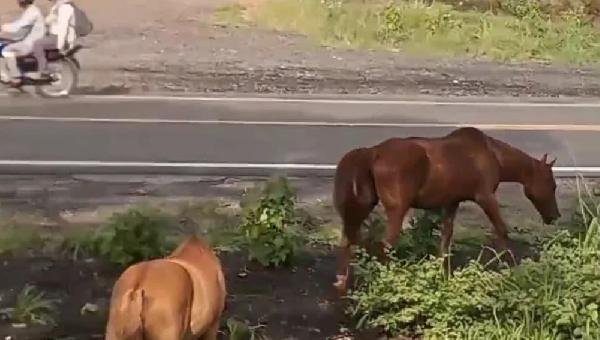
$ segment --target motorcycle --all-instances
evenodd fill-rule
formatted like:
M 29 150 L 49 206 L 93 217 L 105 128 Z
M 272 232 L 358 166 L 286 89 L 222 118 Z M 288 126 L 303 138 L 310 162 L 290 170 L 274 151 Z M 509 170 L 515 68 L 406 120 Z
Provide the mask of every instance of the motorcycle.
M 15 87 L 21 91 L 23 86 L 33 86 L 37 94 L 45 98 L 59 98 L 69 96 L 77 86 L 79 77 L 80 65 L 76 57 L 76 53 L 82 49 L 82 45 L 77 45 L 63 53 L 57 49 L 49 49 L 45 51 L 48 63 L 49 77 L 39 78 L 32 78 L 30 74 L 38 72 L 38 64 L 36 58 L 32 55 L 23 56 L 17 58 L 17 65 L 22 75 L 20 84 Z M 3 47 L 13 41 L 5 38 L 0 38 L 0 54 Z M 6 84 L 5 82 L 0 82 Z

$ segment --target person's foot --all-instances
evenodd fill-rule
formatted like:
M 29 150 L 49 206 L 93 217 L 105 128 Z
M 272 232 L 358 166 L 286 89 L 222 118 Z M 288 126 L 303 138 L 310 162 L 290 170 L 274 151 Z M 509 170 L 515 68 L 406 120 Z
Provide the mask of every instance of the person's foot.
M 11 79 L 10 79 L 8 83 L 11 87 L 20 87 L 21 83 L 21 79 L 15 78 Z

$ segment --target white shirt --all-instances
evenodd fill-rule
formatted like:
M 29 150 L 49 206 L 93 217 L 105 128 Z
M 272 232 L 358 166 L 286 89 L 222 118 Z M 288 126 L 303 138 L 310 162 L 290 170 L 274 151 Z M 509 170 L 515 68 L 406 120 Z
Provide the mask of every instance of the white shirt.
M 57 48 L 62 51 L 66 43 L 69 47 L 73 47 L 76 39 L 76 33 L 74 27 L 74 10 L 69 0 L 57 0 L 50 10 L 50 12 L 45 21 L 49 28 L 49 33 L 57 36 L 58 45 Z
M 1 27 L 2 31 L 10 33 L 18 33 L 21 29 L 32 26 L 28 35 L 22 40 L 20 42 L 32 48 L 34 42 L 42 38 L 46 35 L 46 28 L 41 10 L 36 5 L 29 5 L 23 12 L 19 18 L 10 23 L 3 24 Z

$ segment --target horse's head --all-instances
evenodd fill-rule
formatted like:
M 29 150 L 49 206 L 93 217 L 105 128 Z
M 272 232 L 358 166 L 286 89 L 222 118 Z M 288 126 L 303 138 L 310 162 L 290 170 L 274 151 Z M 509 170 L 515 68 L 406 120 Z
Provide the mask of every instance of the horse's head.
M 552 166 L 556 163 L 556 159 L 548 163 L 547 162 L 547 153 L 539 160 L 534 160 L 533 165 L 533 169 L 531 177 L 524 187 L 525 194 L 531 202 L 532 202 L 546 224 L 550 224 L 557 220 L 561 216 L 557 206 L 556 195 L 555 197 L 556 185 L 552 170 Z

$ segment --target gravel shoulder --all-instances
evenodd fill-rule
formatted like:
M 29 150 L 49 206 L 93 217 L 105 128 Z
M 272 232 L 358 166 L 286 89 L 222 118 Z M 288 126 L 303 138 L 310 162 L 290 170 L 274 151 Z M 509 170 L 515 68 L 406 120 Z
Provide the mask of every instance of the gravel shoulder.
M 77 0 L 88 13 L 96 25 L 94 33 L 82 42 L 90 48 L 81 52 L 79 56 L 83 67 L 80 92 L 104 94 L 135 92 L 177 92 L 271 94 L 345 94 L 483 96 L 558 97 L 563 96 L 594 97 L 600 94 L 600 71 L 591 68 L 581 69 L 572 67 L 535 64 L 502 65 L 484 61 L 462 60 L 446 60 L 409 56 L 398 53 L 359 51 L 322 47 L 300 35 L 249 28 L 230 28 L 214 26 L 211 13 L 214 9 L 232 0 L 193 1 L 189 0 L 167 0 L 150 4 L 142 0 L 116 1 Z M 14 3 L 0 5 L 1 21 L 11 19 Z

